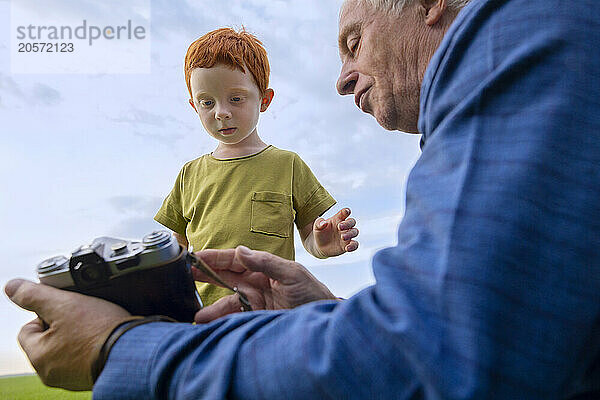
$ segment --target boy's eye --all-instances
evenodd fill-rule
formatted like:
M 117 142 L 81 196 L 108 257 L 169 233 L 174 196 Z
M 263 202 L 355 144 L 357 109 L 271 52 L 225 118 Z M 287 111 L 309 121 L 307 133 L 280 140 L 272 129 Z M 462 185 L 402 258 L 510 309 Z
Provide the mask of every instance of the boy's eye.
M 233 97 L 232 96 L 231 101 L 235 102 L 238 102 L 242 100 L 241 97 L 235 96 L 237 97 Z
M 214 102 L 211 100 L 201 100 L 200 103 L 202 107 L 208 107 L 212 106 Z

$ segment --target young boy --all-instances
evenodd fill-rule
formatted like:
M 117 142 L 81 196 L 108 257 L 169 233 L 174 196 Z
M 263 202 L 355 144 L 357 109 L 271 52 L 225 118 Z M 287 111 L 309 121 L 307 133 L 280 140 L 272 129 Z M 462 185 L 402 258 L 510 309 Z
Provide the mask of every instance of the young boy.
M 346 208 L 327 220 L 319 217 L 336 202 L 316 179 L 308 167 L 297 154 L 265 144 L 256 132 L 260 112 L 266 111 L 275 93 L 268 85 L 270 70 L 266 52 L 259 40 L 244 30 L 237 32 L 228 28 L 222 28 L 208 33 L 191 44 L 186 54 L 184 69 L 187 86 L 191 97 L 189 103 L 198 115 L 206 131 L 219 142 L 213 152 L 184 164 L 173 187 L 154 219 L 172 230 L 180 244 L 187 248 L 190 244 L 195 251 L 210 248 L 233 248 L 242 244 L 252 249 L 267 251 L 290 260 L 294 260 L 293 223 L 297 226 L 304 246 L 314 257 L 325 258 L 356 250 L 358 243 L 352 239 L 358 235 L 354 219 L 348 217 L 351 211 Z M 230 293 L 228 290 L 209 284 L 198 284 L 199 292 L 205 306 Z

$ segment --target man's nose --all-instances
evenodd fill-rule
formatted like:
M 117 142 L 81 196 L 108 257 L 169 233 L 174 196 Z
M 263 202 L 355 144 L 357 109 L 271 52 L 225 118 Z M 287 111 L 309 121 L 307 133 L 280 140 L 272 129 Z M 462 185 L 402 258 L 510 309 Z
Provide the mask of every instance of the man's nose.
M 354 93 L 355 86 L 359 76 L 358 72 L 349 72 L 351 73 L 346 72 L 343 66 L 336 84 L 337 91 L 341 95 L 346 95 Z

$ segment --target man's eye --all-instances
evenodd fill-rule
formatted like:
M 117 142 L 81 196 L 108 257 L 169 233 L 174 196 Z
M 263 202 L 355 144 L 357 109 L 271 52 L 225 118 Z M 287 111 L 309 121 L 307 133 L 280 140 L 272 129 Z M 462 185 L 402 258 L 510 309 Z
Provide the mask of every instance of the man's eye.
M 233 97 L 232 96 L 231 101 L 236 102 L 240 102 L 242 100 L 241 97 Z
M 213 101 L 211 100 L 203 100 L 200 102 L 203 107 L 209 107 L 213 105 Z
M 350 42 L 349 41 L 348 47 L 351 53 L 354 54 L 356 51 L 358 47 L 360 41 L 357 39 Z

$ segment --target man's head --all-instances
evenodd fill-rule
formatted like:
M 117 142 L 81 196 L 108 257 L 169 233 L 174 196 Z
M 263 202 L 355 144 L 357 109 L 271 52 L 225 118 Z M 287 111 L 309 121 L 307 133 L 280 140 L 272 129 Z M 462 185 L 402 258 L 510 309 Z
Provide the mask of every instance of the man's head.
M 356 104 L 362 111 L 373 115 L 381 126 L 389 130 L 399 130 L 411 133 L 418 133 L 417 126 L 420 88 L 427 65 L 441 42 L 445 33 L 462 7 L 470 0 L 346 0 L 341 8 L 339 28 L 339 46 L 340 56 L 343 64 L 337 84 L 337 90 L 341 95 L 354 94 Z
M 208 33 L 192 43 L 188 50 L 185 60 L 185 75 L 190 95 L 190 104 L 198 114 L 206 131 L 223 144 L 236 145 L 251 137 L 255 137 L 259 114 L 267 109 L 273 97 L 274 91 L 268 87 L 269 69 L 267 54 L 259 39 L 244 31 L 236 32 L 229 28 L 223 28 Z

